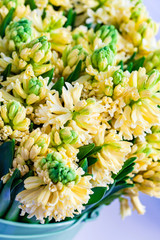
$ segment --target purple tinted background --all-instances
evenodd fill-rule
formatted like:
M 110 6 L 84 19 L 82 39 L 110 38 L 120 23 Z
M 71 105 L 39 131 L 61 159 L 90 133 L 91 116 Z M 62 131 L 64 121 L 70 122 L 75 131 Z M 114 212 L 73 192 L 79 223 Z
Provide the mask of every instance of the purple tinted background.
M 136 212 L 133 212 L 132 216 L 128 217 L 124 220 L 121 219 L 119 212 L 119 202 L 117 201 L 113 202 L 109 207 L 105 207 L 101 210 L 99 218 L 94 221 L 87 223 L 77 235 L 74 240 L 133 240 L 160 240 L 160 199 L 152 198 L 145 195 L 141 194 L 140 198 L 146 207 L 146 214 L 142 216 L 137 214 Z M 155 21 L 160 22 L 160 0 L 144 0 L 144 4 L 145 3 L 151 15 Z M 158 37 L 160 38 L 160 33 Z

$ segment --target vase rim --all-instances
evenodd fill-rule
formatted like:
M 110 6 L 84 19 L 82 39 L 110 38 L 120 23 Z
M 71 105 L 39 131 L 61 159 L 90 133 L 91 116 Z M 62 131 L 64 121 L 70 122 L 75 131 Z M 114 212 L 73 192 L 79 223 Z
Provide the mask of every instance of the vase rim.
M 43 226 L 44 230 L 46 228 L 50 228 L 51 226 L 51 228 L 56 225 L 58 228 L 58 226 L 62 226 L 69 225 L 69 223 L 72 224 L 77 221 L 77 219 L 73 219 L 62 222 L 51 223 L 47 224 L 32 224 L 30 223 L 16 222 L 4 219 L 1 219 L 0 217 L 0 223 L 1 223 L 14 226 L 20 227 L 35 228 L 42 228 Z

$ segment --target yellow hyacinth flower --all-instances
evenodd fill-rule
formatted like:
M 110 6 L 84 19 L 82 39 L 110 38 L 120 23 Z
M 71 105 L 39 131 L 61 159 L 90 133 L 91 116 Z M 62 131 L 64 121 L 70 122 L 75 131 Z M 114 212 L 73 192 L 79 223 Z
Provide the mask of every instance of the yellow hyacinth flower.
M 13 162 L 13 166 L 14 168 L 18 168 L 21 172 L 22 175 L 26 174 L 33 165 L 34 162 L 37 157 L 45 155 L 47 153 L 50 140 L 49 136 L 46 134 L 42 134 L 41 130 L 38 127 L 37 129 L 33 131 L 28 135 L 22 138 L 20 145 L 17 149 L 15 153 L 15 156 Z
M 98 129 L 101 119 L 100 113 L 103 111 L 104 107 L 101 102 L 94 99 L 80 100 L 82 88 L 82 86 L 77 83 L 73 86 L 66 82 L 67 89 L 63 86 L 61 99 L 56 91 L 54 95 L 48 94 L 47 100 L 45 104 L 41 104 L 35 111 L 35 117 L 34 121 L 37 125 L 43 123 L 44 128 L 46 128 L 50 125 L 54 127 L 59 128 L 63 126 L 67 123 L 72 120 L 81 128 L 89 133 L 93 134 L 97 134 Z
M 84 171 L 80 168 L 73 169 L 70 167 L 68 167 L 59 154 L 55 153 L 51 153 L 53 154 L 48 154 L 46 158 L 41 159 L 40 165 L 42 169 L 41 170 L 40 176 L 36 176 L 30 177 L 25 180 L 25 190 L 21 192 L 17 195 L 17 199 L 21 204 L 22 214 L 29 213 L 28 217 L 36 216 L 37 219 L 44 223 L 44 218 L 48 217 L 50 221 L 53 217 L 57 221 L 63 220 L 67 217 L 74 217 L 74 214 L 80 214 L 84 208 L 83 204 L 87 203 L 90 197 L 89 195 L 92 194 L 91 188 L 92 186 L 90 182 L 91 176 L 82 176 Z
M 148 165 L 150 165 L 152 161 L 151 155 L 152 153 L 152 146 L 145 141 L 141 141 L 140 139 L 136 139 L 136 140 L 131 149 L 131 153 L 129 153 L 128 158 L 132 157 L 136 157 L 135 163 L 137 164 L 134 167 L 133 173 L 137 173 L 141 171 L 145 171 L 147 169 Z
M 116 119 L 113 120 L 113 126 L 121 132 L 126 139 L 131 140 L 134 136 L 136 137 L 145 136 L 145 132 L 150 132 L 150 128 L 156 124 L 160 123 L 160 111 L 158 107 L 159 99 L 160 80 L 159 72 L 157 70 L 153 70 L 148 76 L 145 69 L 146 68 L 140 68 L 138 72 L 136 71 L 132 72 L 128 80 L 128 84 L 120 89 L 119 85 L 114 89 L 115 98 L 123 98 L 126 105 L 123 110 L 123 114 L 116 115 Z M 119 96 L 118 94 L 119 91 Z
M 131 151 L 131 143 L 126 141 L 123 141 L 120 135 L 117 134 L 115 130 L 111 130 L 107 133 L 103 133 L 102 136 L 102 143 L 101 141 L 102 150 L 98 153 L 97 153 L 95 157 L 99 160 L 89 168 L 89 172 L 93 175 L 93 179 L 92 182 L 94 186 L 106 186 L 106 184 L 110 184 L 114 182 L 114 181 L 112 177 L 112 173 L 117 174 L 121 169 L 126 159 L 127 154 Z M 97 137 L 100 138 L 100 136 Z
M 18 130 L 23 132 L 24 131 L 28 131 L 30 122 L 30 119 L 28 118 L 26 118 L 26 110 L 19 102 L 15 101 L 9 101 L 8 103 L 1 106 L 0 109 L 0 114 L 2 119 L 4 123 L 4 125 L 9 125 L 14 130 Z
M 137 174 L 133 179 L 133 180 L 135 183 L 138 190 L 144 193 L 155 197 L 160 198 L 160 163 L 158 162 L 153 162 L 147 167 L 146 171 L 142 171 Z

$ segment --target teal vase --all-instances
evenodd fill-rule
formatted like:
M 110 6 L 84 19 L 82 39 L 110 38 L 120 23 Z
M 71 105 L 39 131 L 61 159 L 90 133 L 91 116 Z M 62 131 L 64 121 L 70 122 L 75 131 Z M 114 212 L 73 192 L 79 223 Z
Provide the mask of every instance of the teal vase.
M 99 214 L 99 208 L 96 209 L 90 212 L 85 213 L 80 217 L 77 219 L 73 219 L 68 221 L 57 223 L 51 223 L 43 225 L 39 224 L 22 223 L 18 222 L 14 222 L 2 219 L 0 219 L 0 240 L 7 240 L 5 239 L 12 240 L 12 239 L 19 240 L 24 240 L 22 239 L 29 240 L 64 240 L 69 239 L 69 240 L 73 239 L 73 238 L 84 224 L 88 221 L 95 219 Z

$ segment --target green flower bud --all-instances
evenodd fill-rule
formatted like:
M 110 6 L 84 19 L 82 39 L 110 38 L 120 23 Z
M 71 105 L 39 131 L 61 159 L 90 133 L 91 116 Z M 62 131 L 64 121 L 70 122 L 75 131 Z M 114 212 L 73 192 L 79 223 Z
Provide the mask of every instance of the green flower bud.
M 117 43 L 118 33 L 116 29 L 113 25 L 107 26 L 109 25 L 104 25 L 97 31 L 96 32 L 96 37 L 102 38 L 101 39 L 104 43 L 106 42 L 108 44 L 115 44 Z
M 78 136 L 76 132 L 74 130 L 70 130 L 67 128 L 63 128 L 65 129 L 61 129 L 60 132 L 60 136 L 62 140 L 65 144 L 69 144 L 73 142 L 71 141 L 75 141 L 76 142 Z
M 77 142 L 78 138 L 78 134 L 74 130 L 70 130 L 70 128 L 65 127 L 65 128 L 59 130 L 61 131 L 55 131 L 57 130 L 53 129 L 50 135 L 50 140 L 51 146 L 57 147 L 58 146 L 65 144 L 75 144 Z
M 33 78 L 29 80 L 28 89 L 28 93 L 30 94 L 34 94 L 38 96 L 40 92 L 41 87 L 43 86 L 42 82 L 38 79 L 37 78 Z
M 12 102 L 7 104 L 8 114 L 8 116 L 10 120 L 13 120 L 17 113 L 20 106 L 20 104 L 18 102 L 14 101 Z
M 123 72 L 120 68 L 119 70 L 115 71 L 113 75 L 113 81 L 114 85 L 117 85 L 122 81 L 123 77 Z
M 109 65 L 112 65 L 114 61 L 115 53 L 115 49 L 113 45 L 108 45 L 110 46 L 106 46 L 103 48 L 101 48 L 95 51 L 94 52 L 91 57 L 91 62 L 94 68 L 95 68 L 99 71 L 106 71 Z
M 54 161 L 51 168 L 48 169 L 50 179 L 51 179 L 53 183 L 57 183 L 60 182 L 65 185 L 66 184 L 68 183 L 76 180 L 76 172 L 72 169 L 67 166 L 62 162 L 56 161 Z
M 25 43 L 31 40 L 32 30 L 31 26 L 31 22 L 27 19 L 23 18 L 18 21 L 14 21 L 10 23 L 6 29 L 5 34 L 6 38 L 10 41 L 12 40 L 14 43 L 15 48 L 19 48 L 21 44 Z
M 57 152 L 55 152 L 47 154 L 47 157 L 42 159 L 40 163 L 41 168 L 43 169 L 44 166 L 47 167 L 50 179 L 52 180 L 52 182 L 56 184 L 56 183 L 60 182 L 65 185 L 66 184 L 70 182 L 74 181 L 77 179 L 76 172 L 71 168 L 65 165 L 65 164 L 63 161 L 61 154 Z

